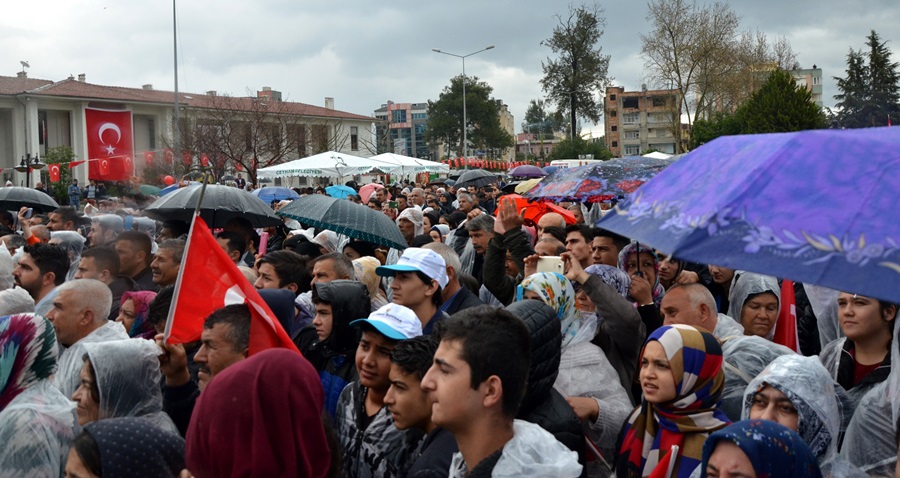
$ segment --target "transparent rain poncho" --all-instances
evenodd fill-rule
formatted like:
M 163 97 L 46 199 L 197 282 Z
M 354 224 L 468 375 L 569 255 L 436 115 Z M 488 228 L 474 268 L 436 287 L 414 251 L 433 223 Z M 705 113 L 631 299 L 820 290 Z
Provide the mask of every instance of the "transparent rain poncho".
M 67 251 L 70 263 L 70 268 L 66 277 L 66 281 L 73 280 L 78 267 L 86 239 L 77 232 L 71 231 L 51 231 L 51 235 L 50 244 L 57 244 L 62 247 Z
M 723 357 L 723 369 L 725 373 L 725 382 L 720 409 L 733 421 L 739 421 L 743 404 L 744 391 L 749 383 L 773 361 L 779 356 L 794 354 L 792 350 L 757 336 L 742 336 L 732 338 L 722 343 Z
M 107 342 L 117 340 L 129 339 L 128 334 L 120 323 L 108 321 L 82 339 L 63 350 L 59 357 L 59 365 L 57 371 L 52 380 L 54 384 L 66 398 L 71 398 L 80 383 L 80 372 L 83 366 L 83 356 L 85 352 L 85 346 L 89 343 Z
M 798 416 L 798 434 L 804 439 L 810 450 L 817 458 L 824 476 L 867 476 L 837 454 L 837 448 L 843 420 L 842 401 L 839 395 L 844 393 L 842 388 L 834 382 L 828 372 L 816 357 L 805 357 L 798 355 L 784 355 L 777 358 L 764 370 L 752 380 L 745 390 L 743 408 L 741 419 L 749 419 L 754 395 L 766 385 L 770 386 L 785 394 L 797 410 Z
M 769 292 L 775 295 L 778 300 L 780 312 L 781 301 L 779 284 L 775 277 L 753 273 L 745 271 L 736 271 L 730 288 L 729 297 L 729 306 L 728 315 L 740 323 L 742 322 L 742 311 L 744 303 L 752 296 L 760 293 Z M 774 336 L 775 330 L 775 323 L 765 337 L 765 338 L 771 341 Z
M 99 419 L 127 417 L 143 417 L 162 429 L 178 433 L 174 423 L 162 410 L 161 373 L 158 360 L 159 350 L 154 342 L 140 339 L 129 339 L 98 343 L 90 343 L 83 346 L 92 365 L 100 395 L 99 406 Z

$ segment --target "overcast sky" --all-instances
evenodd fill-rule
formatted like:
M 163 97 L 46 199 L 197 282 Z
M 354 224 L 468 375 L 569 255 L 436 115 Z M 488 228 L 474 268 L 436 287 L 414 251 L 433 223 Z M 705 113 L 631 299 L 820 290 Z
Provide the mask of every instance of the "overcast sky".
M 334 97 L 336 109 L 368 115 L 387 101 L 416 103 L 436 98 L 452 77 L 461 73 L 461 60 L 432 52 L 432 47 L 463 55 L 493 44 L 496 48 L 466 59 L 466 72 L 488 82 L 514 114 L 518 133 L 529 100 L 542 97 L 539 81 L 542 75 L 541 63 L 551 52 L 539 43 L 550 36 L 558 13 L 568 12 L 568 2 L 539 0 L 368 1 L 226 0 L 182 0 L 178 2 L 179 90 L 198 93 L 210 90 L 242 95 L 269 85 L 290 100 L 323 106 L 325 96 Z M 39 3 L 8 2 L 0 19 L 0 75 L 14 76 L 22 59 L 30 62 L 29 77 L 54 80 L 85 73 L 90 83 L 134 87 L 150 83 L 157 89 L 173 90 L 172 3 L 167 1 L 47 0 Z M 832 76 L 843 76 L 848 48 L 863 49 L 865 37 L 873 27 L 895 52 L 893 59 L 899 61 L 900 3 L 896 0 L 840 1 L 836 0 L 743 0 L 729 2 L 742 19 L 743 29 L 761 29 L 772 39 L 781 34 L 789 39 L 802 67 L 823 67 L 825 106 L 832 106 L 835 88 Z M 639 34 L 649 32 L 645 2 L 618 0 L 603 3 L 608 24 L 601 40 L 604 53 L 611 55 L 610 72 L 615 84 L 635 91 L 645 80 Z

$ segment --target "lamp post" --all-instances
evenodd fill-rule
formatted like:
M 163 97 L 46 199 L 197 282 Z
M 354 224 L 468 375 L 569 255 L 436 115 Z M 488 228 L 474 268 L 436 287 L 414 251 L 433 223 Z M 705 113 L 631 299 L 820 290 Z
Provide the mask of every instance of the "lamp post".
M 32 187 L 30 182 L 32 169 L 41 169 L 46 165 L 41 162 L 39 156 L 35 155 L 33 159 L 29 152 L 27 155 L 22 157 L 20 165 L 14 167 L 15 170 L 26 174 L 26 187 Z
M 463 84 L 463 139 L 462 143 L 463 151 L 463 155 L 466 160 L 465 168 L 468 169 L 467 152 L 467 129 L 466 106 L 466 94 L 465 90 L 466 84 L 465 63 L 465 59 L 478 53 L 495 48 L 495 45 L 490 45 L 482 49 L 465 55 L 460 55 L 443 51 L 439 49 L 432 49 L 433 52 L 448 55 L 462 59 Z

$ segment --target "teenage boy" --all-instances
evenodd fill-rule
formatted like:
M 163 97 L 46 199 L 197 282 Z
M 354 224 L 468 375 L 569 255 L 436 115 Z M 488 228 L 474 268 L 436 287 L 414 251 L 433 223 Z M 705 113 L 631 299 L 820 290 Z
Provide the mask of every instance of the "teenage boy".
M 509 476 L 534 476 L 579 477 L 582 471 L 576 453 L 569 450 L 538 425 L 514 419 L 525 393 L 530 362 L 530 335 L 523 322 L 507 311 L 489 306 L 481 306 L 461 311 L 442 323 L 438 330 L 440 342 L 432 366 L 423 378 L 421 385 L 433 401 L 432 421 L 453 433 L 461 452 L 454 454 L 449 476 L 490 477 L 495 467 Z
M 426 335 L 400 342 L 394 348 L 391 354 L 390 386 L 384 400 L 397 428 L 401 430 L 417 429 L 427 434 L 417 456 L 406 476 L 413 478 L 436 477 L 447 477 L 453 454 L 457 452 L 458 448 L 452 434 L 445 429 L 434 424 L 431 418 L 433 402 L 421 387 L 421 380 L 432 364 L 438 342 L 435 337 Z
M 447 317 L 441 309 L 443 289 L 447 287 L 449 280 L 446 270 L 446 263 L 440 255 L 431 250 L 411 247 L 404 250 L 396 264 L 377 267 L 376 272 L 379 276 L 388 277 L 393 277 L 390 287 L 392 294 L 392 302 L 410 308 L 420 320 L 424 334 L 430 335 L 436 323 Z
M 384 403 L 384 397 L 390 387 L 391 353 L 398 342 L 423 335 L 421 323 L 413 311 L 403 306 L 391 303 L 382 307 L 364 319 L 356 320 L 350 323 L 359 327 L 361 334 L 355 357 L 355 361 L 359 380 L 348 385 L 343 391 L 338 401 L 335 418 L 336 428 L 343 452 L 343 478 L 394 477 L 404 477 L 411 464 L 422 435 L 418 430 L 401 431 L 394 426 L 393 420 Z

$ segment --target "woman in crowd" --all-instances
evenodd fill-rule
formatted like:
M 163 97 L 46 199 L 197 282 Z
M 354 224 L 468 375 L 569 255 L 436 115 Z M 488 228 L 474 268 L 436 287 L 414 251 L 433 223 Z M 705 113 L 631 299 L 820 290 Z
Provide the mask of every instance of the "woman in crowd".
M 152 340 L 157 333 L 152 323 L 147 320 L 149 305 L 156 296 L 156 292 L 152 291 L 128 291 L 123 293 L 120 302 L 119 315 L 115 321 L 121 323 L 131 338 L 140 338 Z
M 725 267 L 713 265 L 708 266 L 713 283 L 709 287 L 714 296 L 718 307 L 718 312 L 723 313 L 727 313 L 729 309 L 729 301 L 731 284 L 734 277 L 735 271 Z
M 659 256 L 664 258 L 662 258 L 659 263 L 658 273 L 660 284 L 663 286 L 664 290 L 668 290 L 675 282 L 684 269 L 685 262 L 670 255 L 671 256 Z
M 822 474 L 813 455 L 797 433 L 777 423 L 766 420 L 745 420 L 729 426 L 710 435 L 703 447 L 702 471 L 707 477 L 734 476 L 758 478 L 820 478 Z
M 721 346 L 713 335 L 685 325 L 660 327 L 648 337 L 641 354 L 640 383 L 644 395 L 641 405 L 634 410 L 620 433 L 616 470 L 617 477 L 645 477 L 670 453 L 677 453 L 676 465 L 670 477 L 689 478 L 700 465 L 702 447 L 709 434 L 729 425 L 728 419 L 718 408 L 724 383 L 723 360 Z M 677 452 L 672 445 L 678 445 Z
M 84 364 L 81 373 L 81 384 L 71 398 L 78 403 L 77 413 L 79 424 L 83 426 L 89 423 L 109 418 L 132 417 L 141 417 L 165 430 L 177 433 L 177 429 L 169 416 L 162 411 L 161 371 L 158 358 L 159 350 L 154 341 L 126 339 L 85 344 Z
M 819 357 L 833 379 L 839 383 L 849 394 L 853 401 L 853 408 L 863 395 L 888 377 L 891 369 L 891 360 L 890 353 L 897 312 L 897 305 L 860 295 L 843 292 L 838 295 L 838 310 L 840 326 L 845 337 L 833 341 L 824 347 Z
M 736 271 L 730 289 L 728 315 L 740 322 L 744 329 L 745 335 L 755 335 L 770 340 L 774 337 L 776 322 L 779 314 L 780 296 L 780 287 L 776 278 L 769 276 L 743 271 Z
M 658 269 L 659 265 L 659 258 L 653 250 L 644 244 L 633 242 L 626 246 L 620 251 L 618 259 L 618 267 L 627 272 L 631 279 L 631 284 L 629 290 L 629 297 L 635 304 L 649 334 L 662 325 L 662 319 L 659 313 L 659 307 L 665 292 L 659 281 Z
M 357 259 L 361 257 L 370 256 L 374 257 L 375 253 L 375 246 L 371 243 L 354 239 L 352 239 L 344 245 L 342 252 L 351 260 Z
M 184 440 L 176 433 L 164 430 L 143 419 L 129 417 L 109 419 L 88 424 L 72 443 L 66 466 L 66 476 L 82 478 L 107 476 L 112 477 L 139 476 L 143 478 L 176 478 L 185 467 L 184 454 Z
M 450 227 L 445 224 L 436 224 L 430 229 L 429 233 L 434 241 L 434 242 L 438 242 L 443 243 L 447 235 L 450 231 Z
M 63 471 L 70 443 L 74 437 L 78 426 L 75 415 L 75 406 L 49 381 L 49 377 L 56 372 L 58 351 L 53 325 L 47 320 L 31 313 L 0 317 L 0 415 L 0 474 L 11 476 L 60 476 Z
M 313 242 L 319 246 L 321 254 L 326 254 L 338 251 L 340 240 L 338 236 L 334 231 L 326 230 L 321 232 L 313 238 L 312 242 Z
M 376 268 L 382 265 L 379 260 L 372 257 L 362 257 L 357 259 L 352 260 L 356 279 L 364 284 L 368 291 L 371 303 L 371 311 L 377 310 L 388 303 L 381 279 L 375 272 Z
M 228 476 L 275 476 L 316 477 L 339 476 L 339 465 L 333 466 L 332 453 L 337 452 L 329 442 L 322 419 L 323 405 L 323 388 L 315 369 L 295 352 L 283 349 L 268 349 L 225 369 L 209 385 L 199 397 L 188 431 L 186 443 L 186 461 L 188 470 L 197 478 Z

